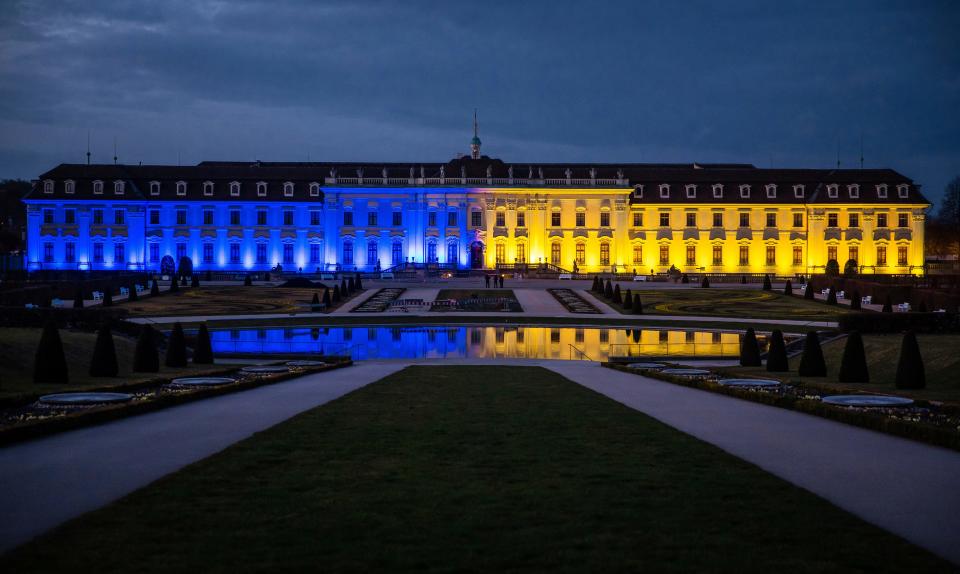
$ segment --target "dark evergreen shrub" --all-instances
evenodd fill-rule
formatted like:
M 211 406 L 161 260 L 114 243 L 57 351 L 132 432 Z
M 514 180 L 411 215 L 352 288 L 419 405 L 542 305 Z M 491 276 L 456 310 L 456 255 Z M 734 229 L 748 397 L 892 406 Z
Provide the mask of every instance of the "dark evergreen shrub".
M 616 304 L 622 304 L 622 297 L 620 288 L 619 284 L 614 286 L 612 302 Z
M 83 290 L 81 286 L 77 286 L 74 297 L 73 308 L 83 308 L 84 306 Z
M 807 283 L 804 293 L 804 299 L 809 300 L 815 300 L 813 287 L 812 283 Z
M 317 292 L 314 292 L 311 302 L 311 305 L 319 305 L 320 301 L 319 296 Z
M 169 292 L 174 293 L 179 291 L 179 286 L 178 281 L 176 277 L 172 277 L 171 280 Z
M 850 307 L 851 311 L 857 311 L 862 310 L 862 303 L 860 294 L 858 290 L 854 289 L 851 294 L 850 299 L 851 302 Z
M 856 260 L 850 259 L 844 265 L 843 273 L 845 277 L 855 277 L 858 272 L 858 264 Z
M 869 383 L 869 378 L 868 367 L 862 337 L 858 331 L 849 332 L 843 353 L 838 376 L 838 381 L 846 383 Z
M 247 274 L 244 280 L 244 286 L 252 286 L 252 276 L 253 275 Z
M 590 290 L 595 293 L 598 293 L 598 277 L 594 276 Z
M 128 301 L 136 301 L 140 298 L 137 292 L 136 287 L 137 286 L 135 282 L 128 284 Z
M 768 275 L 765 275 L 763 281 L 762 290 L 767 291 L 771 291 L 772 289 L 772 283 Z
M 792 296 L 793 292 L 792 283 L 790 279 L 787 279 L 787 280 L 784 287 L 784 295 L 791 296 Z
M 346 297 L 349 292 L 348 290 L 348 286 L 347 282 L 345 278 L 342 278 L 339 286 L 340 288 L 340 296 L 342 297 Z
M 187 281 L 186 276 L 181 276 L 180 281 L 180 286 L 186 287 L 187 285 Z
M 341 292 L 340 285 L 335 285 L 333 290 L 332 299 L 333 302 L 336 303 L 340 302 L 342 297 L 341 296 Z
M 180 322 L 176 322 L 170 335 L 167 344 L 167 349 L 165 361 L 165 365 L 169 367 L 183 367 L 187 366 L 187 359 L 185 338 L 182 326 Z
M 684 284 L 689 284 L 689 279 L 688 275 L 684 273 L 681 277 L 681 283 Z
M 740 356 L 740 366 L 760 366 L 761 364 L 759 345 L 753 328 L 748 328 L 741 341 Z
M 356 291 L 356 285 L 354 277 L 350 277 L 347 284 L 348 292 L 348 293 L 352 293 Z
M 897 367 L 895 383 L 896 388 L 903 389 L 921 389 L 925 388 L 925 369 L 914 331 L 907 331 L 904 335 Z
M 264 275 L 264 281 L 270 281 L 271 277 L 271 274 L 268 270 Z
M 837 290 L 835 286 L 832 286 L 829 290 L 826 300 L 826 305 L 837 305 L 837 297 L 836 292 Z
M 193 275 L 193 262 L 191 258 L 187 256 L 180 257 L 179 266 L 177 271 L 177 275 L 182 278 L 185 278 Z
M 921 299 L 919 303 L 917 308 L 917 312 L 924 313 L 928 312 L 928 308 L 925 300 Z
M 94 349 L 89 369 L 90 376 L 95 377 L 115 377 L 118 373 L 118 364 L 115 347 L 109 323 L 106 319 L 98 331 Z
M 882 309 L 882 312 L 887 313 L 892 313 L 893 311 L 892 303 L 891 299 L 889 295 L 887 295 L 884 302 Z
M 633 300 L 633 296 L 630 289 L 628 288 L 625 293 L 623 297 L 623 309 L 628 311 L 632 310 Z
M 358 272 L 356 275 L 355 283 L 355 287 L 358 291 L 363 289 L 361 276 Z
M 113 305 L 112 294 L 112 287 L 107 287 L 103 293 L 102 305 L 105 307 L 109 307 Z
M 61 339 L 56 322 L 51 318 L 44 326 L 35 356 L 33 379 L 34 383 L 40 383 L 65 384 L 69 382 L 68 368 Z
M 196 288 L 200 286 L 199 274 L 195 274 L 191 276 L 191 287 Z
M 150 293 L 151 296 L 158 296 L 160 293 L 158 280 L 154 279 L 153 278 Z
M 325 305 L 329 308 L 331 305 L 331 293 L 329 288 L 325 288 L 323 297 L 322 302 Z
M 607 299 L 612 299 L 613 295 L 613 287 L 612 282 L 608 279 L 606 282 L 604 289 L 603 294 Z
M 643 314 L 643 310 L 642 303 L 639 293 L 635 293 L 633 297 L 633 302 L 632 309 L 634 314 Z
M 789 372 L 789 365 L 783 337 L 781 330 L 772 330 L 768 349 L 766 367 L 768 372 Z
M 824 377 L 827 373 L 825 362 L 817 331 L 811 331 L 807 333 L 798 372 L 799 376 L 820 377 Z
M 831 259 L 826 262 L 825 268 L 825 275 L 832 277 L 838 276 L 840 271 L 839 264 L 837 260 Z
M 701 282 L 701 287 L 704 288 L 708 288 L 710 287 L 710 283 L 708 277 L 704 276 Z
M 146 324 L 141 327 L 139 336 L 136 343 L 135 352 L 133 363 L 133 372 L 159 372 L 159 356 L 156 344 L 153 326 Z
M 741 284 L 745 284 L 747 283 L 747 279 L 745 275 L 741 275 Z
M 205 281 L 208 282 L 212 281 L 212 273 L 209 269 L 205 271 L 204 278 Z
M 206 324 L 202 323 L 199 328 L 193 355 L 193 364 L 213 364 L 214 360 L 210 336 Z

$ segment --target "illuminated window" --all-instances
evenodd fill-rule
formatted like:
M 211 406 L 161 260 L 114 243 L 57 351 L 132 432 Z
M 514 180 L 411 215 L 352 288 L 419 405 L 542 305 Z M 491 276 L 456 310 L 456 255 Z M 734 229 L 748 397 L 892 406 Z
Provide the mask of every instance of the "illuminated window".
M 186 256 L 186 243 L 177 243 L 175 249 L 177 264 Z
M 505 245 L 502 243 L 497 243 L 495 247 L 495 261 L 498 265 L 505 262 Z
M 827 226 L 832 228 L 833 227 L 838 227 L 838 214 L 836 213 L 829 213 L 828 216 L 828 222 Z
M 310 263 L 318 263 L 320 260 L 320 245 L 315 243 L 311 243 L 309 249 L 309 259 Z
M 739 248 L 739 265 L 744 266 L 749 265 L 749 247 L 746 245 L 740 245 Z
M 49 263 L 53 263 L 54 259 L 54 244 L 51 242 L 46 242 L 43 244 L 44 262 Z
M 793 265 L 797 266 L 802 265 L 803 261 L 802 251 L 802 247 L 798 246 L 794 246 L 792 250 L 793 256 Z
M 458 224 L 458 212 L 454 211 L 447 211 L 447 227 L 456 227 Z M 396 224 L 399 225 L 399 223 Z
M 92 223 L 95 225 L 103 225 L 103 209 L 93 209 L 92 214 Z
M 392 244 L 391 257 L 392 265 L 397 265 L 403 262 L 403 249 L 401 241 L 394 241 Z
M 397 227 L 402 226 L 403 222 L 402 211 L 393 211 L 392 214 L 392 226 Z
M 256 246 L 256 264 L 267 264 L 267 245 L 259 242 Z
M 551 213 L 551 226 L 555 227 L 559 227 L 561 224 L 561 213 L 556 211 Z
M 482 212 L 478 210 L 473 210 L 475 211 L 471 211 L 471 227 L 478 227 L 482 226 Z
M 64 214 L 64 224 L 76 224 L 76 213 L 75 209 L 65 209 Z
M 309 211 L 310 223 L 311 226 L 319 226 L 321 223 L 321 215 L 320 211 L 316 210 Z
M 518 242 L 516 246 L 516 256 L 517 262 L 522 263 L 526 263 L 526 244 L 522 242 Z M 602 245 L 601 250 L 602 252 Z
M 909 214 L 905 213 L 898 213 L 898 227 L 904 228 L 909 227 Z
M 176 225 L 186 225 L 187 221 L 187 213 L 186 209 L 176 209 Z
M 858 213 L 849 213 L 848 216 L 848 226 L 854 228 L 859 227 L 860 222 Z
M 696 219 L 696 213 L 690 212 L 686 214 L 686 227 L 696 227 L 697 224 Z
M 343 264 L 348 265 L 353 265 L 354 261 L 353 243 L 347 240 L 343 245 Z
M 777 217 L 776 213 L 770 212 L 766 214 L 766 227 L 771 228 L 777 228 Z
M 886 251 L 886 246 L 877 246 L 876 254 L 877 266 L 885 266 L 887 262 Z
M 560 265 L 562 261 L 561 252 L 561 245 L 558 241 L 551 244 L 551 264 L 556 265 Z
M 447 245 L 447 263 L 456 265 L 458 263 L 459 255 L 459 251 L 457 242 L 449 242 Z
M 149 243 L 149 259 L 151 263 L 155 263 L 159 261 L 160 258 L 159 253 L 159 243 Z
M 694 265 L 696 262 L 696 251 L 695 246 L 691 245 L 686 245 L 686 261 L 687 265 Z
M 827 246 L 827 257 L 828 261 L 838 261 L 837 250 L 837 246 L 833 245 Z
M 632 215 L 633 227 L 643 227 L 643 212 L 634 212 Z
M 659 261 L 660 265 L 669 265 L 669 245 L 661 244 L 659 248 Z
M 897 249 L 898 249 L 898 265 L 902 266 L 906 266 L 908 263 L 908 247 L 904 245 L 900 245 Z
M 750 228 L 750 217 L 749 213 L 739 213 L 739 227 L 744 228 Z
M 803 226 L 803 214 L 799 213 L 794 213 L 793 216 L 793 227 L 798 228 L 804 227 Z
M 643 262 L 643 252 L 641 244 L 634 244 L 632 248 L 633 257 L 632 260 L 635 265 L 642 264 Z
M 580 211 L 576 213 L 576 220 L 575 222 L 577 227 L 581 227 L 585 226 L 585 212 Z
M 660 223 L 660 227 L 670 227 L 670 212 L 661 212 L 659 215 Z
M 712 217 L 713 221 L 713 227 L 719 227 L 717 228 L 723 227 L 723 212 L 715 212 Z
M 214 213 L 213 209 L 203 209 L 203 224 L 208 226 L 214 224 Z
M 503 211 L 497 211 L 496 214 L 496 221 L 495 225 L 499 227 L 504 227 L 505 225 L 505 212 Z
M 43 209 L 43 224 L 53 224 L 55 220 L 55 209 Z
M 125 221 L 125 211 L 122 209 L 114 209 L 114 225 L 124 225 Z
M 518 211 L 516 216 L 517 218 L 517 224 L 516 222 L 517 227 L 525 227 L 525 212 L 523 211 Z
M 775 265 L 776 261 L 776 250 L 775 246 L 766 246 L 766 265 Z
M 160 225 L 160 210 L 149 210 L 149 225 Z
M 290 226 L 294 225 L 294 212 L 291 210 L 283 210 L 283 226 Z
M 283 245 L 283 264 L 294 264 L 294 245 L 287 243 Z
M 718 245 L 714 245 L 712 248 L 712 261 L 713 265 L 722 265 L 722 246 Z
M 203 243 L 203 251 L 202 258 L 204 264 L 213 264 L 213 255 L 214 251 L 212 243 Z
M 118 243 L 114 245 L 114 264 L 121 264 L 125 262 L 125 245 L 122 243 Z
M 585 244 L 581 242 L 576 244 L 575 256 L 575 260 L 578 265 L 583 265 L 585 262 Z
M 240 209 L 231 209 L 229 213 L 230 213 L 230 225 L 235 226 L 240 225 L 241 221 L 241 213 Z
M 93 248 L 93 259 L 95 263 L 103 263 L 104 258 L 103 253 L 103 243 L 97 242 L 99 243 L 94 243 Z
M 372 241 L 368 241 L 367 248 L 367 265 L 374 265 L 378 258 L 378 243 L 374 240 L 370 240 Z
M 610 212 L 600 212 L 600 227 L 608 227 L 610 224 Z
M 240 264 L 240 245 L 237 243 L 231 243 L 229 250 L 229 259 L 231 264 Z
M 888 226 L 887 213 L 877 213 L 877 228 L 884 228 Z
M 604 242 L 600 244 L 600 264 L 605 266 L 610 264 L 610 246 L 608 242 Z
M 368 220 L 367 225 L 372 227 L 378 225 L 377 220 L 378 222 L 378 215 L 376 211 L 368 212 Z M 433 215 L 432 211 L 430 215 Z M 434 224 L 435 226 L 435 219 Z
M 353 226 L 353 211 L 344 211 L 343 216 L 343 226 Z
M 859 250 L 858 246 L 848 246 L 848 260 L 850 261 L 859 262 Z

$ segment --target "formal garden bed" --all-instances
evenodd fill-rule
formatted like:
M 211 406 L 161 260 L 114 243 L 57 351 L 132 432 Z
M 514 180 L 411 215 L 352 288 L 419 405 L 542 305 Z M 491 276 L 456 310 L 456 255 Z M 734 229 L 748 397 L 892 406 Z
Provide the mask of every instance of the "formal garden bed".
M 431 306 L 430 311 L 440 312 L 452 310 L 474 312 L 501 312 L 514 313 L 524 311 L 512 289 L 441 289 L 436 296 L 436 302 L 448 301 L 453 303 L 447 304 L 438 303 Z
M 404 288 L 381 288 L 359 305 L 349 311 L 352 313 L 379 313 L 388 309 L 390 305 L 402 295 L 407 290 Z
M 552 296 L 569 312 L 579 314 L 601 314 L 601 311 L 594 305 L 587 301 L 574 290 L 564 288 L 562 289 L 547 289 L 547 292 Z

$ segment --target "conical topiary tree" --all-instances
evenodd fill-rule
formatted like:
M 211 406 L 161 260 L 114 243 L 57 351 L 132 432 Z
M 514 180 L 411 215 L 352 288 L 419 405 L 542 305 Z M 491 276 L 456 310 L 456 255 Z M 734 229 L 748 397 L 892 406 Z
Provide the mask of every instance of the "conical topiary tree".
M 825 302 L 828 305 L 837 305 L 837 297 L 836 292 L 837 290 L 835 286 L 830 288 Z
M 320 300 L 318 292 L 314 292 L 311 302 L 311 305 L 318 305 L 320 304 Z
M 684 284 L 689 284 L 689 278 L 687 274 L 685 272 L 681 277 L 681 283 Z
M 798 370 L 799 376 L 819 377 L 823 377 L 827 375 L 827 370 L 822 350 L 820 345 L 818 333 L 814 330 L 807 333 L 802 355 Z
M 199 328 L 196 341 L 194 348 L 193 359 L 193 364 L 213 364 L 214 359 L 209 331 L 205 323 L 202 323 Z
M 325 306 L 329 308 L 331 304 L 331 295 L 330 290 L 329 288 L 325 288 L 323 297 L 322 302 Z
M 68 368 L 61 339 L 56 322 L 51 318 L 46 323 L 42 332 L 35 356 L 33 379 L 34 383 L 65 384 L 69 382 Z
M 708 277 L 704 276 L 701 282 L 701 288 L 708 288 L 710 287 L 710 283 Z
M 73 304 L 73 308 L 83 308 L 84 306 L 83 290 L 81 286 L 78 285 L 76 289 Z
M 784 295 L 791 296 L 793 295 L 793 291 L 791 279 L 787 279 L 784 286 L 784 292 L 783 290 Z
M 249 274 L 247 274 L 244 280 L 244 286 L 252 286 L 252 276 Z
M 914 331 L 907 331 L 904 335 L 897 367 L 895 382 L 896 389 L 920 389 L 925 388 L 925 369 Z
M 358 291 L 363 289 L 362 283 L 362 279 L 360 273 L 356 273 L 355 283 L 355 287 Z
M 175 276 L 171 278 L 170 287 L 168 291 L 171 293 L 178 292 L 179 290 L 179 284 L 176 277 Z
M 333 290 L 332 299 L 333 302 L 336 303 L 340 302 L 342 297 L 341 296 L 341 290 L 339 285 L 335 285 Z
M 606 282 L 604 289 L 603 294 L 607 299 L 611 299 L 613 295 L 613 287 L 612 282 L 608 279 Z
M 748 328 L 741 341 L 740 356 L 740 366 L 760 366 L 761 364 L 759 345 L 753 328 Z
M 112 292 L 112 287 L 108 287 L 104 290 L 103 295 L 102 306 L 109 307 L 113 305 Z
M 339 286 L 340 288 L 340 296 L 345 298 L 348 293 L 349 293 L 348 289 L 348 285 L 346 279 L 342 278 Z
M 158 296 L 160 293 L 158 280 L 154 279 L 153 278 L 150 293 L 151 296 Z
M 885 299 L 884 303 L 882 307 L 882 312 L 887 313 L 892 313 L 893 311 L 891 298 L 888 294 Z
M 153 327 L 148 324 L 144 324 L 141 328 L 136 344 L 133 364 L 132 368 L 133 372 L 159 372 L 159 356 L 155 340 L 155 335 Z
M 623 308 L 626 312 L 632 310 L 633 300 L 633 296 L 630 289 L 628 288 L 625 293 L 623 297 Z
M 616 304 L 622 304 L 622 297 L 620 288 L 619 284 L 614 286 L 612 302 Z
M 869 377 L 868 369 L 862 337 L 858 331 L 853 331 L 848 334 L 846 343 L 842 357 L 838 377 L 838 381 L 846 383 L 869 383 Z
M 598 277 L 594 275 L 590 291 L 596 293 L 598 292 Z
M 108 320 L 104 320 L 98 332 L 92 357 L 89 369 L 90 376 L 95 377 L 113 377 L 117 376 L 119 370 L 115 347 L 110 326 Z
M 641 299 L 639 293 L 634 293 L 633 298 L 633 303 L 632 308 L 633 314 L 643 314 L 643 308 Z
M 783 336 L 781 330 L 773 330 L 770 339 L 767 356 L 766 368 L 768 372 L 789 372 L 789 364 Z
M 771 291 L 772 289 L 772 283 L 769 277 L 769 275 L 765 275 L 764 278 L 763 283 L 762 290 L 767 291 Z
M 349 293 L 352 293 L 356 291 L 356 283 L 354 277 L 351 276 L 348 281 L 347 284 L 347 288 Z
M 128 284 L 128 296 L 127 301 L 137 301 L 139 297 L 137 292 L 136 287 L 137 286 L 135 282 Z
M 851 294 L 850 301 L 850 311 L 857 311 L 862 310 L 862 303 L 860 294 L 858 290 L 854 289 Z
M 180 322 L 176 322 L 168 340 L 165 365 L 169 367 L 183 367 L 187 366 L 187 358 L 184 332 Z
M 808 283 L 804 291 L 804 299 L 809 300 L 815 300 L 814 292 L 812 283 Z

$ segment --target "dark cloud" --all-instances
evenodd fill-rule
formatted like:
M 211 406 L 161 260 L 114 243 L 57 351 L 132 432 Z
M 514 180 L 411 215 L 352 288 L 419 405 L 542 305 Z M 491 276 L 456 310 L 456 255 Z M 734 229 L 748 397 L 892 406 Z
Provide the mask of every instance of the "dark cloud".
M 0 177 L 30 177 L 57 163 L 81 159 L 88 129 L 93 131 L 96 158 L 109 159 L 116 136 L 124 161 L 192 163 L 206 158 L 331 159 L 439 160 L 465 150 L 472 107 L 480 107 L 485 152 L 514 161 L 747 161 L 759 165 L 832 166 L 839 148 L 844 166 L 856 165 L 862 132 L 867 166 L 892 166 L 921 182 L 934 197 L 960 168 L 960 41 L 954 31 L 960 20 L 957 3 L 663 2 L 434 2 L 86 1 L 19 2 L 0 15 Z

